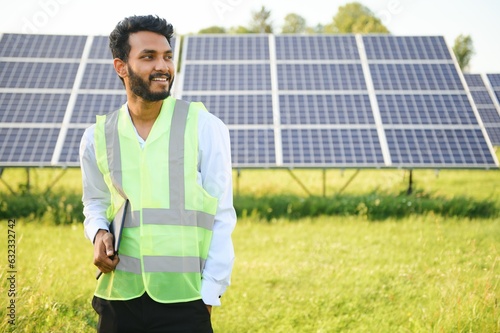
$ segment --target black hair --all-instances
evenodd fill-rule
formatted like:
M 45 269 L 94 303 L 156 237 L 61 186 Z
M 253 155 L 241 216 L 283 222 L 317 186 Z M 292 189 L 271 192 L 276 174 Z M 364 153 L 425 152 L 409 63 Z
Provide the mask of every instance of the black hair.
M 145 16 L 131 16 L 126 18 L 119 22 L 109 36 L 109 45 L 113 58 L 118 58 L 127 63 L 129 53 L 131 48 L 129 41 L 130 34 L 141 31 L 149 31 L 157 33 L 164 36 L 169 44 L 173 34 L 173 26 L 164 19 L 157 16 L 149 15 Z

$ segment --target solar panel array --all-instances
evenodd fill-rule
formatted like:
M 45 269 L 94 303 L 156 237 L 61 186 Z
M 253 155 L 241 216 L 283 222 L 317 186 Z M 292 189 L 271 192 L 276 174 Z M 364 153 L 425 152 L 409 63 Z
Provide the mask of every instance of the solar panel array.
M 127 99 L 121 82 L 113 69 L 108 43 L 108 37 L 99 36 L 30 35 L 24 34 L 2 34 L 0 41 L 0 166 L 79 166 L 78 150 L 81 138 L 86 127 L 94 123 L 96 114 L 106 114 L 120 107 Z
M 493 168 L 498 164 L 486 132 L 493 128 L 494 121 L 481 121 L 482 105 L 476 106 L 471 99 L 477 95 L 472 87 L 468 89 L 442 37 L 401 37 L 386 35 L 236 35 L 200 35 L 184 37 L 182 69 L 176 80 L 175 96 L 204 102 L 210 111 L 220 117 L 231 131 L 233 167 L 321 167 L 344 168 L 348 167 L 447 168 Z M 94 123 L 96 114 L 105 114 L 119 107 L 126 99 L 124 89 L 112 66 L 107 36 L 75 36 L 2 34 L 0 41 L 0 166 L 78 166 L 78 148 L 84 129 Z M 500 78 L 492 75 L 490 94 L 500 95 Z M 172 46 L 178 59 L 179 47 L 175 48 L 175 39 Z
M 500 74 L 491 75 L 469 74 L 464 74 L 466 81 L 483 123 L 487 131 L 489 137 L 493 145 L 500 145 Z
M 387 35 L 278 35 L 254 35 L 238 36 L 216 35 L 201 35 L 185 37 L 181 74 L 182 78 L 181 93 L 183 99 L 204 102 L 208 109 L 222 119 L 230 129 L 234 167 L 386 167 L 409 168 L 427 167 L 438 168 L 490 168 L 498 165 L 493 149 L 462 75 L 442 37 L 403 37 Z

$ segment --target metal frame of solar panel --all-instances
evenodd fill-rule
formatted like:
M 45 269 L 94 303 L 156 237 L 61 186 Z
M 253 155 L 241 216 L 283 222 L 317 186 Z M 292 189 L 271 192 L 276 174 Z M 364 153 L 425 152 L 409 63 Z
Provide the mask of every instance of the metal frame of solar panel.
M 239 168 L 283 167 L 290 168 L 310 167 L 315 168 L 496 168 L 498 163 L 484 126 L 457 64 L 443 38 L 434 36 L 408 37 L 381 35 L 199 35 L 184 37 L 180 95 L 183 99 L 203 101 L 209 110 L 221 118 L 229 126 L 232 143 L 233 166 Z
M 94 122 L 96 114 L 106 114 L 120 107 L 126 100 L 124 88 L 113 68 L 111 54 L 109 50 L 107 36 L 32 35 L 28 34 L 0 34 L 0 124 L 0 167 L 46 167 L 50 166 L 69 167 L 79 167 L 78 153 L 80 141 L 84 130 Z M 171 41 L 174 52 L 174 59 L 178 58 L 180 48 L 175 48 L 175 37 Z
M 467 84 L 488 134 L 493 145 L 500 145 L 500 75 L 498 75 L 498 81 L 496 89 L 490 82 L 488 75 L 492 78 L 493 83 L 496 75 L 492 74 L 484 75 L 478 74 L 464 74 Z

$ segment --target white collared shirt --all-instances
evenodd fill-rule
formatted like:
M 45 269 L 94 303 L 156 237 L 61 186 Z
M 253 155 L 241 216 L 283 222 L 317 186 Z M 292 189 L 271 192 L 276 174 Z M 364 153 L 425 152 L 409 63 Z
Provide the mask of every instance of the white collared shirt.
M 229 131 L 222 121 L 208 112 L 200 111 L 198 121 L 198 140 L 199 145 L 198 160 L 198 183 L 211 195 L 218 199 L 218 207 L 215 217 L 212 239 L 202 276 L 202 285 L 201 296 L 206 305 L 220 305 L 220 297 L 225 291 L 230 282 L 230 278 L 234 259 L 234 252 L 231 235 L 236 223 L 236 216 L 233 203 L 231 157 Z M 80 146 L 80 163 L 82 172 L 84 215 L 84 231 L 87 238 L 93 242 L 96 234 L 99 229 L 109 230 L 109 222 L 106 217 L 106 210 L 110 203 L 110 192 L 97 165 L 94 144 L 95 123 L 84 131 Z M 142 149 L 146 141 L 140 137 L 136 129 L 137 139 Z

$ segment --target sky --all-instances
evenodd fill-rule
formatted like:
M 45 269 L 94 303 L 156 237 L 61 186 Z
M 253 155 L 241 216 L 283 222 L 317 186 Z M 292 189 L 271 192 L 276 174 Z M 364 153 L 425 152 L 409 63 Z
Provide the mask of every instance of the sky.
M 155 14 L 161 16 L 174 25 L 177 34 L 195 33 L 204 28 L 216 25 L 228 28 L 241 25 L 248 26 L 251 19 L 251 12 L 260 10 L 263 5 L 273 13 L 271 17 L 275 32 L 280 32 L 285 16 L 290 13 L 295 13 L 305 18 L 308 26 L 330 23 L 340 6 L 353 1 L 321 0 L 183 0 L 178 1 L 164 0 L 142 0 L 138 1 L 122 0 L 0 0 L 0 33 L 20 33 L 90 35 L 108 35 L 122 18 L 132 15 Z M 378 16 L 393 35 L 442 35 L 451 48 L 456 37 L 461 34 L 470 35 L 474 44 L 475 52 L 470 65 L 470 73 L 500 73 L 500 4 L 498 0 L 359 0 Z

